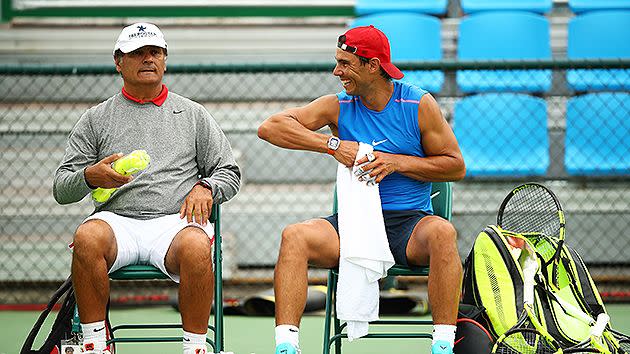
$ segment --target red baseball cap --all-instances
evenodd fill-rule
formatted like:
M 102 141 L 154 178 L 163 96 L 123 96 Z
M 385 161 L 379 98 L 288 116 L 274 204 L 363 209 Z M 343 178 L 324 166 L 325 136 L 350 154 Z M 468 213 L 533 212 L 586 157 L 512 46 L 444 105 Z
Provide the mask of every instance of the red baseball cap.
M 337 47 L 345 51 L 367 58 L 379 58 L 381 68 L 394 79 L 401 79 L 404 75 L 396 66 L 391 63 L 390 47 L 388 39 L 384 33 L 372 25 L 350 29 L 338 38 Z

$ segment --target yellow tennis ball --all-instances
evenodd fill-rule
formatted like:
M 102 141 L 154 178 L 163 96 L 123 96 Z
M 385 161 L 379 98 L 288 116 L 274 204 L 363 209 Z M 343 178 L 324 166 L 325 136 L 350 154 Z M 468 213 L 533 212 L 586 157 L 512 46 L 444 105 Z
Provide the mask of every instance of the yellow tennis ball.
M 150 157 L 145 150 L 136 150 L 112 163 L 112 168 L 118 173 L 126 176 L 134 174 L 147 168 L 150 162 Z M 118 188 L 97 188 L 91 192 L 92 199 L 101 203 L 106 202 L 117 189 Z

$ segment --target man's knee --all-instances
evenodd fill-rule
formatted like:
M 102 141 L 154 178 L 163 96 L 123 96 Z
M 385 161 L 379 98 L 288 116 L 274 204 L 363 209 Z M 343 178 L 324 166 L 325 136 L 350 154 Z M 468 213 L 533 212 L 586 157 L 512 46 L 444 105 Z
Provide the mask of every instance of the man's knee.
M 293 249 L 296 248 L 301 249 L 306 247 L 305 236 L 306 228 L 304 224 L 292 224 L 285 227 L 282 234 L 281 248 L 289 248 Z
M 108 252 L 111 250 L 115 243 L 115 239 L 112 231 L 110 227 L 106 222 L 99 220 L 89 220 L 78 227 L 75 233 L 73 242 L 74 254 L 79 255 L 87 254 L 94 255 L 108 255 Z
M 210 239 L 204 231 L 195 227 L 188 227 L 183 230 L 180 233 L 177 237 L 179 238 L 178 242 L 177 257 L 181 264 L 197 264 L 205 266 L 203 267 L 211 266 L 211 262 L 212 258 L 211 251 L 212 244 Z
M 433 224 L 433 230 L 430 232 L 429 241 L 431 248 L 435 247 L 439 249 L 444 249 L 451 248 L 448 246 L 456 246 L 457 236 L 457 232 L 453 224 L 447 221 L 442 220 Z

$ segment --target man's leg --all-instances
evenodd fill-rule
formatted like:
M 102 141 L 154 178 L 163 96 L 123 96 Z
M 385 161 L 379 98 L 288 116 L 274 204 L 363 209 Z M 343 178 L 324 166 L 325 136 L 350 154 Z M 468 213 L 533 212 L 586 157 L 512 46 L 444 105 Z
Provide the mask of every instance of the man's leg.
M 446 220 L 436 216 L 427 216 L 420 220 L 414 229 L 407 247 L 407 258 L 411 264 L 422 265 L 429 264 L 430 268 L 428 288 L 429 301 L 431 305 L 434 325 L 442 325 L 455 326 L 461 290 L 462 267 L 456 243 L 457 233 L 452 224 Z M 454 328 L 452 334 L 454 338 Z
M 74 237 L 74 242 L 72 264 L 72 279 L 80 317 L 82 324 L 86 324 L 84 331 L 88 328 L 90 333 L 84 333 L 85 338 L 84 342 L 88 342 L 93 339 L 97 342 L 103 342 L 105 338 L 105 330 L 100 327 L 106 316 L 106 307 L 109 296 L 109 280 L 108 271 L 115 261 L 117 253 L 117 246 L 113 231 L 107 223 L 101 220 L 89 220 L 78 227 Z M 103 346 L 104 342 L 99 345 Z
M 339 239 L 336 231 L 328 221 L 321 219 L 315 219 L 301 223 L 290 225 L 284 229 L 278 258 L 275 269 L 274 278 L 275 306 L 276 326 L 291 326 L 298 327 L 306 304 L 308 281 L 308 264 L 330 268 L 338 265 L 339 257 Z M 277 344 L 281 344 L 283 333 L 277 334 Z
M 178 232 L 171 244 L 165 257 L 165 265 L 169 273 L 180 275 L 179 296 L 179 306 L 184 331 L 194 334 L 204 335 L 204 346 L 214 291 L 214 275 L 212 265 L 211 240 L 204 231 L 196 227 L 187 227 Z

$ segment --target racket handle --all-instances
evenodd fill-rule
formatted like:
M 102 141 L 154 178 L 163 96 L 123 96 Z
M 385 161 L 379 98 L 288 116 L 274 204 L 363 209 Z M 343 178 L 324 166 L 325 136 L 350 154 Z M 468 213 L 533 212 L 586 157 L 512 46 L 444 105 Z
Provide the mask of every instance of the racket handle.
M 592 328 L 591 329 L 591 335 L 597 337 L 601 337 L 604 331 L 610 320 L 610 318 L 607 314 L 603 313 L 602 313 L 598 315 L 596 322 Z

